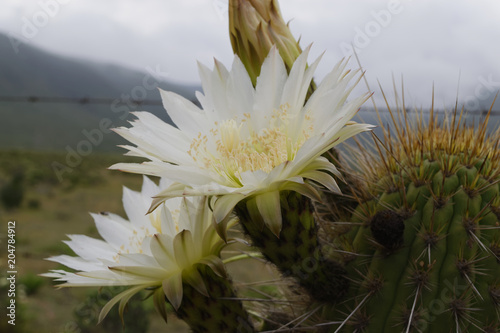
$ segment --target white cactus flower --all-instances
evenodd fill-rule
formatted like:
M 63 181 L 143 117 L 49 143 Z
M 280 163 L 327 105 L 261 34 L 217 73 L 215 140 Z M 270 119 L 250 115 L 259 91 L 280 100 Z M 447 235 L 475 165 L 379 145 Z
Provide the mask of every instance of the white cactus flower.
M 278 236 L 281 229 L 279 191 L 290 190 L 318 199 L 318 192 L 310 183 L 321 184 L 330 190 L 340 192 L 332 174 L 340 175 L 335 166 L 321 155 L 339 143 L 356 134 L 371 129 L 371 125 L 354 123 L 350 121 L 367 98 L 367 93 L 346 103 L 348 96 L 361 76 L 358 71 L 345 71 L 346 62 L 342 61 L 328 74 L 306 102 L 306 95 L 319 59 L 307 67 L 308 48 L 299 56 L 288 75 L 277 48 L 273 47 L 264 62 L 255 87 L 240 60 L 236 56 L 230 72 L 216 60 L 213 72 L 201 64 L 199 68 L 204 94 L 197 95 L 202 108 L 172 92 L 161 91 L 164 107 L 176 126 L 165 123 L 150 113 L 140 112 L 134 113 L 137 118 L 130 128 L 119 128 L 115 131 L 136 146 L 124 146 L 130 155 L 144 157 L 150 160 L 142 163 L 121 163 L 113 165 L 112 169 L 169 178 L 176 183 L 157 194 L 152 209 L 168 198 L 187 196 L 212 196 L 215 220 L 220 223 L 229 215 L 236 204 L 247 197 L 255 196 L 259 212 L 267 226 Z M 348 85 L 355 78 L 355 84 Z
M 64 242 L 76 253 L 77 257 L 61 255 L 47 259 L 62 264 L 76 271 L 54 270 L 43 275 L 64 282 L 60 287 L 101 286 L 130 286 L 131 288 L 114 298 L 103 310 L 102 318 L 112 306 L 121 300 L 126 303 L 132 295 L 143 289 L 158 287 L 158 293 L 162 292 L 176 309 L 181 305 L 183 293 L 182 283 L 188 283 L 202 293 L 206 294 L 205 285 L 195 266 L 199 264 L 209 265 L 220 277 L 225 275 L 224 266 L 220 258 L 220 252 L 226 243 L 219 237 L 213 226 L 213 216 L 205 197 L 185 198 L 177 198 L 161 204 L 155 212 L 146 215 L 152 201 L 152 197 L 166 187 L 162 181 L 159 187 L 145 176 L 141 193 L 124 188 L 123 203 L 129 221 L 117 215 L 109 213 L 92 214 L 98 231 L 103 240 L 96 239 L 83 235 L 69 235 L 70 240 Z

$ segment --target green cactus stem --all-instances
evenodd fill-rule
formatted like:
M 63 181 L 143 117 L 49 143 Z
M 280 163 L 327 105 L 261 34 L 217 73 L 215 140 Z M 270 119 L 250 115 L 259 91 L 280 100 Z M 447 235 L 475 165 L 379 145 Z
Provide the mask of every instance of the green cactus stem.
M 352 283 L 342 303 L 325 311 L 325 319 L 338 324 L 332 325 L 332 332 L 500 332 L 500 255 L 500 185 L 500 129 L 488 136 L 486 129 L 490 114 L 478 128 L 467 127 L 458 111 L 450 118 L 441 119 L 431 110 L 429 121 L 410 122 L 401 113 L 393 115 L 395 131 L 384 128 L 384 148 L 378 143 L 378 156 L 365 163 L 358 161 L 357 165 L 364 165 L 364 169 L 350 171 L 358 178 L 364 179 L 365 186 L 360 188 L 358 182 L 352 192 L 359 202 L 352 214 L 349 223 L 330 222 L 330 239 L 334 239 L 332 250 L 343 263 Z
M 198 270 L 205 283 L 206 290 L 202 291 L 195 288 L 188 283 L 183 283 L 183 297 L 182 302 L 177 312 L 177 316 L 188 324 L 193 332 L 198 333 L 210 333 L 214 332 L 237 333 L 250 333 L 255 332 L 253 325 L 242 303 L 234 292 L 234 288 L 230 280 L 226 277 L 222 277 L 218 275 L 210 268 L 204 265 L 198 265 Z
M 269 228 L 265 227 L 256 207 L 255 199 L 250 198 L 238 204 L 235 210 L 245 231 L 250 237 L 254 246 L 258 247 L 266 258 L 272 263 L 286 276 L 293 276 L 315 301 L 333 303 L 343 296 L 347 290 L 349 282 L 344 275 L 345 271 L 342 265 L 335 261 L 325 257 L 318 236 L 318 228 L 315 221 L 314 210 L 311 200 L 295 192 L 284 191 L 279 194 L 282 213 L 282 229 L 278 238 Z

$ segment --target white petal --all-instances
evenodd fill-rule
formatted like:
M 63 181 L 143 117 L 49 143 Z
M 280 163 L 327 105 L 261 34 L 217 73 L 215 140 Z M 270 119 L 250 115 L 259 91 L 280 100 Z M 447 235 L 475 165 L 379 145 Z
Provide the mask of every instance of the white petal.
M 173 238 L 168 235 L 162 234 L 156 234 L 151 238 L 150 245 L 151 252 L 155 259 L 157 263 L 163 267 L 166 271 L 172 271 L 179 270 L 174 254 L 173 242 Z
M 155 196 L 151 205 L 149 212 L 153 211 L 160 205 L 167 200 L 172 198 L 190 196 L 214 196 L 226 194 L 234 192 L 236 190 L 233 188 L 229 188 L 216 183 L 210 183 L 203 186 L 199 186 L 195 188 L 191 188 L 182 183 L 174 183 L 168 188 L 162 191 Z
M 321 94 L 328 90 L 333 89 L 338 83 L 343 81 L 343 75 L 348 62 L 344 59 L 341 59 L 327 75 L 323 79 L 314 92 L 310 99 L 317 93 Z
M 337 132 L 351 120 L 357 112 L 362 104 L 365 102 L 369 95 L 364 95 L 347 103 L 340 108 L 332 118 L 333 120 L 329 122 L 325 121 L 327 124 L 324 131 L 327 136 L 331 137 L 335 135 L 334 133 Z
M 99 319 L 98 321 L 99 323 L 103 320 L 114 305 L 120 301 L 124 299 L 128 299 L 135 294 L 140 291 L 144 287 L 140 286 L 139 287 L 135 287 L 122 292 L 111 299 L 102 309 L 99 315 Z
M 96 259 L 106 259 L 111 260 L 116 253 L 115 249 L 107 243 L 101 240 L 92 238 L 84 235 L 68 235 L 71 241 L 64 241 L 78 256 L 86 260 L 92 261 L 96 261 Z
M 63 271 L 59 270 L 54 270 L 49 273 L 42 275 L 48 277 L 56 278 L 56 281 L 67 281 L 67 282 L 58 286 L 65 287 L 73 287 L 96 286 L 102 286 L 123 285 L 121 281 L 117 280 L 115 275 L 108 270 L 96 271 L 93 272 L 102 272 L 101 276 L 98 278 L 82 276 L 77 274 Z
M 266 181 L 270 184 L 271 184 L 279 180 L 288 178 L 287 172 L 288 164 L 291 163 L 287 161 L 275 167 L 269 174 Z
M 135 173 L 148 175 L 155 176 L 160 176 L 164 173 L 164 169 L 160 166 L 152 162 L 144 162 L 142 163 L 117 163 L 109 167 L 108 169 L 113 170 L 117 170 L 125 172 Z
M 290 71 L 289 76 L 284 86 L 282 99 L 280 104 L 288 103 L 295 106 L 299 96 L 298 96 L 303 84 L 303 79 L 304 75 L 307 65 L 307 59 L 311 46 L 305 48 L 301 55 L 296 59 Z
M 214 206 L 214 210 L 213 214 L 216 221 L 218 223 L 224 220 L 232 211 L 236 204 L 242 200 L 246 196 L 240 193 L 236 193 L 232 194 L 228 194 L 223 196 L 218 197 L 216 201 Z
M 113 266 L 108 268 L 119 275 L 134 282 L 134 284 L 149 282 L 161 281 L 165 277 L 166 271 L 162 268 L 158 267 L 144 266 Z M 93 272 L 85 274 L 88 275 Z
M 194 247 L 196 246 L 193 242 L 192 236 L 190 230 L 183 230 L 175 236 L 173 241 L 174 253 L 175 258 L 178 265 L 181 269 L 188 268 L 195 264 L 199 258 L 195 258 L 195 252 Z M 202 244 L 197 244 L 200 246 Z
M 107 215 L 95 214 L 91 213 L 91 215 L 94 219 L 96 227 L 99 233 L 107 243 L 118 249 L 123 245 L 128 245 L 129 239 L 132 235 L 133 229 L 130 223 L 116 215 L 109 213 Z
M 208 118 L 212 120 L 212 122 L 216 121 L 220 122 L 220 121 L 233 118 L 233 114 L 228 110 L 226 90 L 226 84 L 229 73 L 225 67 L 219 62 L 216 59 L 214 69 L 215 70 L 211 71 L 203 65 L 199 64 L 199 72 L 202 84 L 204 95 L 203 103 L 203 108 L 206 113 Z
M 170 199 L 162 204 L 159 208 L 149 214 L 155 214 L 159 209 L 160 211 L 161 229 L 162 233 L 168 235 L 173 239 L 177 232 L 176 228 L 176 224 L 174 221 L 171 213 L 167 206 L 170 202 L 176 200 L 174 199 Z
M 119 163 L 112 165 L 109 169 L 117 170 L 134 173 L 144 174 L 167 178 L 173 181 L 196 184 L 205 184 L 208 182 L 212 182 L 213 180 L 209 174 L 207 174 L 207 170 L 202 169 L 189 165 L 177 165 L 166 163 L 144 162 L 140 164 L 134 163 Z
M 238 57 L 235 57 L 233 63 L 226 86 L 226 93 L 228 97 L 228 108 L 232 114 L 237 115 L 240 120 L 245 119 L 244 114 L 250 115 L 253 109 L 254 95 L 255 90 L 254 89 L 250 78 L 243 64 Z
M 283 86 L 288 76 L 285 66 L 277 48 L 273 46 L 263 63 L 260 76 L 257 78 L 255 98 L 255 103 L 253 109 L 251 121 L 254 125 L 254 130 L 258 132 L 268 124 L 268 119 L 264 118 L 269 115 L 269 111 L 279 108 L 281 101 L 281 96 L 283 92 Z
M 227 274 L 225 268 L 224 264 L 221 259 L 221 258 L 214 255 L 210 255 L 200 260 L 199 262 L 208 266 L 214 271 L 214 273 L 221 277 L 226 277 Z
M 340 189 L 337 184 L 333 177 L 328 174 L 324 172 L 315 170 L 316 171 L 311 171 L 305 172 L 301 174 L 304 178 L 307 178 L 312 180 L 324 186 L 329 190 L 332 192 L 340 194 L 341 193 Z
M 164 108 L 166 109 L 169 116 L 178 128 L 189 136 L 194 138 L 199 133 L 205 133 L 207 130 L 207 117 L 201 112 L 199 108 L 190 101 L 179 95 L 172 92 L 165 91 L 160 89 L 160 93 L 162 98 Z
M 165 295 L 173 307 L 177 310 L 180 306 L 182 301 L 183 295 L 182 281 L 182 277 L 181 273 L 173 275 L 170 277 L 164 280 L 162 284 Z
M 287 168 L 289 173 L 294 174 L 299 174 L 307 165 L 315 160 L 321 154 L 327 150 L 324 148 L 331 144 L 335 139 L 328 138 L 325 134 L 314 136 L 305 141 L 296 154 L 294 159 Z
M 282 190 L 287 190 L 296 192 L 311 199 L 312 200 L 317 201 L 321 201 L 321 196 L 317 190 L 312 186 L 306 183 L 301 183 L 290 181 L 288 181 L 283 185 Z
M 67 282 L 59 286 L 63 287 L 71 287 L 100 286 L 121 286 L 132 285 L 131 281 L 126 279 L 121 278 L 112 272 L 108 270 L 101 270 L 103 271 L 98 271 L 73 273 L 67 273 L 64 277 L 59 279 L 59 281 L 67 281 Z M 85 274 L 89 276 L 83 276 L 82 274 Z
M 133 191 L 125 187 L 123 189 L 123 196 L 122 200 L 124 209 L 128 218 L 134 226 L 138 227 L 142 226 L 151 227 L 149 220 L 146 215 L 150 205 L 152 198 L 149 199 L 148 202 L 144 200 L 144 196 L 139 192 Z
M 130 277 L 125 277 L 122 275 L 112 271 L 108 269 L 104 270 L 98 270 L 86 272 L 79 272 L 75 274 L 80 277 L 82 281 L 94 280 L 96 282 L 92 285 L 99 285 L 103 286 L 110 285 L 130 285 L 133 280 L 136 284 L 140 284 L 143 282 L 136 279 L 130 279 Z M 78 279 L 74 281 L 68 281 L 72 283 L 80 282 Z
M 153 196 L 158 193 L 160 189 L 158 185 L 148 177 L 144 176 L 143 177 L 143 184 L 140 193 L 143 198 L 144 201 L 150 201 Z M 147 202 L 148 206 L 151 203 Z
M 344 116 L 342 107 L 348 95 L 344 90 L 347 85 L 347 81 L 341 81 L 335 89 L 331 89 L 323 92 L 315 92 L 308 101 L 304 109 L 307 110 L 313 114 L 314 126 L 315 132 L 323 132 L 337 122 Z
M 191 232 L 195 230 L 197 226 L 196 223 L 196 209 L 190 200 L 185 197 L 181 198 L 181 203 L 179 207 L 180 212 L 179 215 L 179 229 L 181 230 L 185 229 Z
M 309 45 L 295 61 L 283 89 L 283 93 L 281 103 L 283 105 L 288 104 L 291 108 L 292 114 L 296 114 L 303 107 L 306 95 L 315 70 L 319 62 L 321 57 L 316 60 L 310 67 L 306 69 L 307 65 L 307 57 L 311 47 Z
M 88 271 L 104 269 L 106 268 L 100 261 L 93 262 L 77 257 L 73 257 L 66 255 L 61 255 L 59 256 L 51 257 L 47 258 L 47 260 L 59 263 L 73 269 L 80 271 Z
M 265 172 L 262 170 L 256 170 L 254 171 L 246 171 L 241 173 L 240 177 L 243 184 L 248 187 L 249 186 L 257 188 L 259 187 L 265 182 L 269 175 Z
M 137 147 L 129 145 L 118 145 L 118 147 L 128 150 L 124 155 L 127 156 L 139 157 L 149 159 L 152 161 L 158 162 L 162 161 L 159 158 Z M 117 129 L 114 131 L 117 132 L 119 130 Z
M 192 222 L 193 224 L 190 229 L 191 230 L 194 244 L 197 244 L 196 250 L 196 256 L 199 257 L 203 256 L 202 247 L 203 242 L 203 238 L 205 234 L 207 229 L 211 224 L 213 220 L 213 217 L 208 207 L 207 201 L 208 203 L 207 197 L 198 197 L 192 199 L 191 207 L 192 213 Z
M 282 221 L 280 199 L 279 191 L 274 191 L 257 195 L 255 199 L 259 212 L 263 218 L 266 225 L 278 238 L 281 231 L 282 225 Z
M 167 156 L 168 162 L 177 163 L 188 163 L 192 162 L 192 158 L 187 153 L 192 142 L 192 138 L 188 136 L 183 132 L 176 128 L 164 122 L 152 114 L 145 112 L 135 112 L 134 114 L 138 119 L 132 123 L 133 127 L 129 128 L 121 127 L 113 130 L 129 141 L 140 147 L 141 150 L 154 157 L 162 160 Z
M 355 124 L 350 124 L 341 129 L 337 134 L 337 139 L 332 147 L 359 133 L 367 131 L 370 131 L 374 126 L 368 124 L 364 124 L 354 123 Z
M 327 171 L 340 178 L 342 178 L 341 174 L 335 166 L 334 164 L 329 161 L 329 160 L 322 156 L 319 156 L 304 169 L 305 171 L 312 170 L 323 170 Z
M 123 253 L 125 254 L 119 254 L 119 265 L 124 266 L 142 266 L 159 267 L 159 265 L 155 259 L 152 256 L 140 253 L 133 253 L 129 254 Z
M 201 294 L 207 297 L 209 296 L 206 286 L 202 277 L 196 268 L 194 268 L 186 272 L 185 271 L 183 277 L 185 282 L 186 282 L 199 292 Z

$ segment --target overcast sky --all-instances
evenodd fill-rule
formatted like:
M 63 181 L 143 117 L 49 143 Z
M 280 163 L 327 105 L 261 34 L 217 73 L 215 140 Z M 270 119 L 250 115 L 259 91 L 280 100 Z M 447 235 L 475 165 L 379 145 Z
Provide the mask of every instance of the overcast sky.
M 349 44 L 357 47 L 361 62 L 374 91 L 378 79 L 386 90 L 392 90 L 392 74 L 399 80 L 403 74 L 407 99 L 418 106 L 429 105 L 433 82 L 438 106 L 454 103 L 460 76 L 460 98 L 472 109 L 500 88 L 500 1 L 440 0 L 397 1 L 375 0 L 281 0 L 280 5 L 284 18 L 291 21 L 290 26 L 294 35 L 301 38 L 302 47 L 312 43 L 311 60 L 326 51 L 316 76 L 320 80 L 332 66 L 344 56 L 349 54 Z M 0 30 L 31 44 L 63 54 L 121 64 L 143 69 L 147 67 L 159 67 L 170 80 L 187 83 L 198 83 L 196 60 L 211 66 L 214 56 L 229 67 L 233 57 L 228 35 L 227 0 L 100 0 L 0 0 Z

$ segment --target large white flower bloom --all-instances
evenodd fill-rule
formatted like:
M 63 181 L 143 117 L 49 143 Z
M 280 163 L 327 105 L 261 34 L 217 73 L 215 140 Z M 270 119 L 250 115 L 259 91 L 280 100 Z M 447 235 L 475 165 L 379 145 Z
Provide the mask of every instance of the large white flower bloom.
M 239 201 L 249 196 L 255 196 L 258 208 L 266 223 L 277 235 L 281 228 L 281 216 L 279 198 L 279 190 L 292 190 L 317 199 L 317 191 L 307 183 L 306 179 L 320 184 L 333 191 L 340 191 L 330 172 L 339 175 L 336 167 L 321 155 L 334 146 L 356 134 L 370 129 L 370 125 L 354 123 L 350 121 L 367 97 L 367 93 L 346 103 L 348 96 L 355 84 L 348 86 L 354 78 L 357 82 L 361 76 L 358 72 L 345 71 L 346 63 L 342 61 L 328 74 L 305 104 L 306 95 L 319 59 L 307 67 L 308 48 L 299 56 L 288 75 L 284 64 L 277 50 L 274 46 L 262 66 L 261 73 L 254 88 L 243 64 L 236 56 L 230 72 L 217 60 L 213 71 L 199 64 L 204 95 L 199 93 L 197 97 L 202 106 L 201 110 L 191 102 L 172 92 L 161 91 L 164 107 L 177 127 L 171 126 L 148 112 L 138 112 L 131 128 L 119 128 L 115 131 L 137 146 L 124 146 L 130 155 L 144 157 L 150 160 L 141 164 L 125 163 L 114 164 L 111 168 L 131 172 L 166 177 L 176 182 L 169 188 L 157 195 L 153 208 L 161 202 L 171 197 L 208 195 L 214 198 L 214 216 L 218 222 L 223 221 Z
M 159 287 L 158 293 L 163 292 L 172 305 L 177 309 L 181 303 L 183 292 L 182 283 L 187 282 L 199 291 L 206 294 L 205 285 L 195 266 L 197 264 L 205 264 L 212 268 L 216 274 L 223 276 L 225 272 L 219 254 L 225 244 L 215 231 L 212 213 L 208 206 L 206 197 L 188 198 L 179 198 L 168 201 L 151 214 L 146 215 L 154 194 L 158 193 L 164 186 L 159 187 L 145 176 L 141 193 L 124 188 L 123 197 L 124 208 L 130 221 L 110 213 L 92 214 L 98 231 L 104 240 L 95 239 L 84 235 L 69 235 L 70 241 L 64 241 L 78 256 L 74 257 L 66 255 L 55 256 L 47 259 L 56 262 L 78 271 L 74 273 L 61 270 L 54 270 L 44 275 L 66 283 L 59 286 L 130 286 L 133 287 L 114 298 L 103 310 L 104 316 L 118 300 L 126 303 L 131 296 L 144 288 Z

